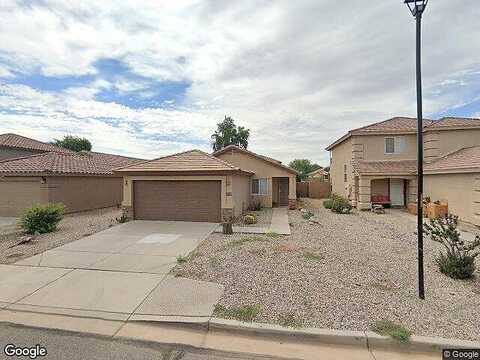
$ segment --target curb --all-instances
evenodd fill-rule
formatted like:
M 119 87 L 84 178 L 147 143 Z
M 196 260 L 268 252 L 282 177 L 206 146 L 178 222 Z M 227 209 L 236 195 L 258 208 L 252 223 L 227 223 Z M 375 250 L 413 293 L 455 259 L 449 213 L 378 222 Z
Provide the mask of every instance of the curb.
M 435 337 L 417 336 L 413 335 L 408 342 L 402 343 L 392 338 L 383 336 L 373 332 L 367 331 L 359 331 L 337 330 L 314 328 L 291 329 L 276 325 L 257 323 L 244 323 L 240 321 L 216 318 L 212 318 L 208 324 L 209 331 L 215 331 L 238 332 L 244 335 L 282 336 L 287 337 L 294 337 L 326 344 L 344 345 L 351 346 L 364 346 L 370 349 L 375 348 L 387 348 L 391 350 L 395 348 L 400 351 L 437 352 L 445 348 L 480 348 L 480 341 L 473 341 Z

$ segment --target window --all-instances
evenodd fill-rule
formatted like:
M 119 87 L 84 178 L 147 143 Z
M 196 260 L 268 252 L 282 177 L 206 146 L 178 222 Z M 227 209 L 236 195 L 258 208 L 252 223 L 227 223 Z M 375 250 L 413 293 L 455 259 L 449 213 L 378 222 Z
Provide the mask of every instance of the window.
M 252 179 L 252 194 L 255 195 L 267 195 L 267 179 L 265 178 L 261 178 L 259 179 Z
M 344 182 L 347 182 L 347 164 L 344 164 Z
M 395 152 L 395 138 L 393 137 L 389 137 L 385 138 L 385 153 L 388 154 L 394 154 Z

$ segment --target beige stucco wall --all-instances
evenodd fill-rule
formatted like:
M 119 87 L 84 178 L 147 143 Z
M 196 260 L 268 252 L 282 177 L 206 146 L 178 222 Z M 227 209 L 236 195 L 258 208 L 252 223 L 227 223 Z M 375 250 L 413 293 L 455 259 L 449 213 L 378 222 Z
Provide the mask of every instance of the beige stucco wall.
M 476 146 L 480 146 L 480 129 L 469 129 L 465 130 L 456 130 L 440 131 L 436 132 L 436 137 L 437 141 L 432 142 L 432 147 L 438 148 L 438 156 L 442 156 L 460 149 L 465 147 Z
M 288 171 L 256 157 L 239 151 L 228 151 L 228 152 L 218 155 L 219 158 L 246 171 L 253 172 L 254 174 L 252 178 L 267 178 L 267 195 L 252 195 L 252 201 L 260 201 L 264 207 L 272 207 L 272 190 L 273 188 L 272 177 L 289 177 L 289 199 L 296 199 L 296 175 Z
M 332 193 L 340 194 L 344 196 L 348 196 L 348 188 L 351 183 L 353 187 L 352 168 L 351 169 L 352 154 L 352 137 L 332 149 L 331 154 L 330 175 L 330 179 L 332 186 Z M 344 165 L 347 164 L 347 182 L 344 182 Z
M 42 152 L 32 150 L 20 149 L 11 148 L 7 147 L 0 146 L 0 161 L 2 160 L 11 159 L 15 158 L 28 156 L 40 153 Z
M 43 177 L 44 181 L 39 177 L 6 177 L 0 180 L 0 216 L 19 216 L 27 208 L 35 204 L 44 204 L 50 202 L 62 202 L 66 207 L 66 213 L 75 212 L 120 205 L 122 198 L 122 179 L 110 177 L 72 177 Z
M 459 216 L 461 220 L 475 224 L 480 226 L 480 213 L 479 209 L 480 201 L 480 173 L 466 173 L 462 174 L 437 174 L 425 175 L 424 180 L 424 194 L 431 198 L 431 202 L 439 200 L 448 202 L 449 212 Z
M 246 176 L 238 175 L 233 175 L 232 177 L 233 203 L 234 216 L 241 216 L 248 208 L 250 204 L 251 199 L 250 194 L 250 178 Z
M 48 193 L 46 187 L 41 184 L 41 178 L 37 177 L 17 177 L 13 178 L 0 178 L 0 216 L 15 217 L 20 216 L 25 209 L 35 204 L 44 203 L 48 202 Z
M 118 177 L 84 177 L 71 176 L 67 177 L 48 177 L 46 184 L 48 188 L 48 202 L 61 202 L 66 206 L 67 212 L 75 212 L 108 207 L 121 205 L 122 199 L 122 178 Z
M 361 136 L 355 136 L 355 142 L 363 144 L 364 155 L 363 159 L 368 160 L 399 160 L 416 159 L 417 154 L 416 135 L 410 134 L 403 135 L 399 135 L 391 136 L 383 135 Z M 404 147 L 400 153 L 390 154 L 385 153 L 385 137 L 395 137 L 402 138 L 404 143 Z

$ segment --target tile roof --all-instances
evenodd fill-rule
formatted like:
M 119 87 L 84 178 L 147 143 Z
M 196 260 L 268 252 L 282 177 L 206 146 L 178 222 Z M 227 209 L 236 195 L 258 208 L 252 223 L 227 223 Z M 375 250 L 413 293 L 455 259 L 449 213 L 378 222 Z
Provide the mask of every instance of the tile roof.
M 231 171 L 241 171 L 241 169 L 200 150 L 192 150 L 175 154 L 139 163 L 116 170 L 119 172 L 141 172 L 145 171 L 156 172 L 175 172 L 196 171 L 200 172 Z
M 11 133 L 4 134 L 0 134 L 0 146 L 10 147 L 14 148 L 23 149 L 34 150 L 48 152 L 54 152 L 71 153 L 71 151 L 54 145 L 38 141 L 30 138 L 15 134 Z
M 356 173 L 363 175 L 374 174 L 388 174 L 392 175 L 397 174 L 408 174 L 415 175 L 417 166 L 415 160 L 411 160 L 375 161 L 357 160 L 352 162 L 352 165 Z
M 346 134 L 325 148 L 327 151 L 351 137 L 353 135 L 360 135 L 381 134 L 385 133 L 389 134 L 402 133 L 415 133 L 417 129 L 417 118 L 401 117 L 395 117 L 387 120 L 351 130 Z M 462 127 L 466 128 L 475 127 L 480 127 L 480 119 L 466 118 L 446 117 L 439 120 L 424 119 L 424 131 L 442 129 L 440 130 Z
M 417 118 L 399 117 L 395 117 L 390 119 L 363 127 L 351 130 L 352 134 L 362 133 L 381 132 L 393 132 L 397 131 L 401 132 L 408 131 L 417 131 Z M 424 119 L 424 128 L 429 126 L 434 122 L 428 119 Z
M 462 149 L 446 155 L 432 162 L 425 165 L 425 171 L 427 172 L 458 171 L 470 169 L 469 170 L 475 169 L 480 173 L 480 146 L 476 146 L 474 147 L 462 148 Z
M 257 158 L 261 159 L 274 165 L 282 168 L 292 173 L 297 174 L 299 173 L 295 170 L 289 167 L 282 164 L 281 161 L 265 156 L 261 155 L 234 145 L 229 145 L 224 148 L 217 151 L 212 154 L 213 156 L 217 156 L 222 154 L 230 150 L 236 150 L 250 155 Z
M 435 121 L 427 127 L 430 128 L 435 128 L 456 127 L 469 127 L 473 126 L 475 127 L 480 126 L 480 119 L 466 118 L 446 117 L 439 120 Z
M 0 161 L 0 174 L 59 174 L 109 175 L 113 175 L 113 169 L 117 168 L 121 166 L 126 166 L 143 160 L 108 154 L 92 152 L 76 153 L 71 153 L 48 152 L 19 158 L 11 159 Z

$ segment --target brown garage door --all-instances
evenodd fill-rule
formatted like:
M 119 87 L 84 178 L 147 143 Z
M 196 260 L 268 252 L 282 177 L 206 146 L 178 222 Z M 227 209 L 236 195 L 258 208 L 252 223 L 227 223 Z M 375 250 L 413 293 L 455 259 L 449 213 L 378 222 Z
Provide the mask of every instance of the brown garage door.
M 195 221 L 218 222 L 221 220 L 221 181 L 142 181 L 138 180 L 134 182 L 134 210 L 135 218 L 141 220 Z

